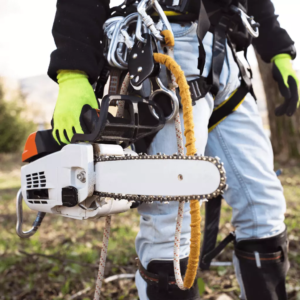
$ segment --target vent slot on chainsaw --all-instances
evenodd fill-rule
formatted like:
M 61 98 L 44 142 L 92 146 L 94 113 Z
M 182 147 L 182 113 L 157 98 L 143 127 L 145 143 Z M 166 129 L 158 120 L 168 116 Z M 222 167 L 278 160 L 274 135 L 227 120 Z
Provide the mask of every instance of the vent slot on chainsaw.
M 27 201 L 32 204 L 34 203 L 35 204 L 48 204 L 48 202 L 46 201 Z
M 33 202 L 36 203 L 37 200 L 38 199 L 49 199 L 49 196 L 48 189 L 30 189 L 32 190 L 27 190 L 27 199 L 31 199 L 36 200 L 36 201 Z M 30 200 L 29 202 L 31 203 Z
M 26 176 L 27 188 L 33 188 L 46 187 L 46 178 L 44 172 L 38 172 L 40 173 L 27 174 Z

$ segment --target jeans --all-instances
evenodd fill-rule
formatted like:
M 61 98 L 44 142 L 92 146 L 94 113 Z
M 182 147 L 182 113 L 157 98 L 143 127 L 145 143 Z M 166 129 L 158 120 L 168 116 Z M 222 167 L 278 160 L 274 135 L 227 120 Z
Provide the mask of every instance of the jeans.
M 209 94 L 204 98 L 198 100 L 193 108 L 197 153 L 212 156 L 218 156 L 224 164 L 227 175 L 228 190 L 224 193 L 224 198 L 232 208 L 232 223 L 235 228 L 237 240 L 268 237 L 279 234 L 285 229 L 284 216 L 286 206 L 282 187 L 273 169 L 273 154 L 271 144 L 263 129 L 262 121 L 255 101 L 249 93 L 243 102 L 235 112 L 230 115 L 208 134 L 208 122 L 213 109 L 227 99 L 230 95 L 240 84 L 238 67 L 235 62 L 229 46 L 227 46 L 225 60 L 220 78 L 220 90 L 215 99 Z M 140 216 L 140 230 L 136 239 L 136 249 L 139 258 L 145 269 L 151 260 L 157 259 L 168 260 L 173 260 L 173 247 L 178 203 L 171 201 L 168 205 L 159 203 L 149 204 L 142 204 L 138 209 Z M 198 42 L 196 33 L 197 23 L 187 23 L 185 24 L 172 24 L 175 40 L 174 57 L 185 73 L 187 80 L 195 79 L 200 74 L 197 68 L 198 52 Z M 156 136 L 148 150 L 149 154 L 163 153 L 172 154 L 177 152 L 177 148 L 174 121 L 170 121 Z M 189 255 L 190 225 L 189 202 L 185 206 L 184 218 L 182 227 L 180 257 L 183 258 Z M 203 41 L 206 53 L 206 61 L 203 76 L 208 76 L 211 64 L 213 35 L 208 32 Z M 136 279 L 140 300 L 148 299 L 146 293 L 146 284 L 137 271 Z M 181 123 L 183 127 L 182 111 L 181 113 Z

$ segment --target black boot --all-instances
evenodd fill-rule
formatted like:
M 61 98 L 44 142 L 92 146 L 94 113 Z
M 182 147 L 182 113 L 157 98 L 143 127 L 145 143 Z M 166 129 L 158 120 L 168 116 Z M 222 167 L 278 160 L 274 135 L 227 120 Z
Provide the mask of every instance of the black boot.
M 174 273 L 173 260 L 165 261 L 167 260 L 152 260 L 148 265 L 146 271 L 143 267 L 140 262 L 138 263 L 139 267 L 139 271 L 142 277 L 147 283 L 147 295 L 150 300 L 200 300 L 197 282 L 196 280 L 194 284 L 191 289 L 187 290 L 180 290 L 176 284 Z M 187 267 L 188 258 L 180 260 L 181 271 L 184 275 Z
M 235 248 L 235 256 L 237 257 L 238 267 L 236 264 L 237 277 L 241 276 L 240 284 L 241 286 L 243 300 L 286 300 L 287 298 L 285 284 L 285 278 L 289 268 L 288 253 L 288 242 L 285 230 L 282 234 L 268 238 L 244 240 L 236 243 Z

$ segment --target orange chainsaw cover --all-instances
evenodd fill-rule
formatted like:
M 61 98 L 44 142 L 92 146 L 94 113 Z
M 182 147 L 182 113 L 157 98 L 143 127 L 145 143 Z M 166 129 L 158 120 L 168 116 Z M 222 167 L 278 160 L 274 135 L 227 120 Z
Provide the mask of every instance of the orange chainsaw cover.
M 30 158 L 38 154 L 38 152 L 35 140 L 36 136 L 36 132 L 30 134 L 25 144 L 24 150 L 22 154 L 22 161 L 24 162 L 28 160 Z

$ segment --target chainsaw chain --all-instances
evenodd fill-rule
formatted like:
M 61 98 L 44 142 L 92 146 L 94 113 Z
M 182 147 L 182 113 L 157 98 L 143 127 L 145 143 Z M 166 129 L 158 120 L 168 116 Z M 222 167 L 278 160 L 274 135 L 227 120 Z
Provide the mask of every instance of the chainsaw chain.
M 156 155 L 149 155 L 145 154 L 131 155 L 125 154 L 125 156 L 100 156 L 95 158 L 95 162 L 117 161 L 132 160 L 152 160 L 165 159 L 198 160 L 207 161 L 215 164 L 218 169 L 220 173 L 221 179 L 219 186 L 215 192 L 211 194 L 201 195 L 179 196 L 170 196 L 144 195 L 122 194 L 99 192 L 95 191 L 94 194 L 100 197 L 111 198 L 118 200 L 124 200 L 139 201 L 149 203 L 153 203 L 153 201 L 159 201 L 163 203 L 167 203 L 170 201 L 183 201 L 187 202 L 194 199 L 198 200 L 209 199 L 214 198 L 224 193 L 224 191 L 227 187 L 226 182 L 226 173 L 224 168 L 218 157 L 198 156 L 199 155 L 189 156 L 184 156 L 179 154 L 169 155 L 159 153 Z

